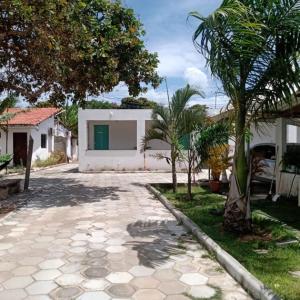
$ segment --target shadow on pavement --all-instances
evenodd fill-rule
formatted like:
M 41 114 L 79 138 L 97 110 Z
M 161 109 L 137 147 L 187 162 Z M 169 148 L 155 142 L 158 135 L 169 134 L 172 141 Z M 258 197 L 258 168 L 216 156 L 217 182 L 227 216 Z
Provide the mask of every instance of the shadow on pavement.
M 11 198 L 16 204 L 18 208 L 26 206 L 33 208 L 47 208 L 54 207 L 75 206 L 87 203 L 101 202 L 108 199 L 114 201 L 120 200 L 119 193 L 128 191 L 115 186 L 108 186 L 102 187 L 95 185 L 84 184 L 74 179 L 66 178 L 53 178 L 55 177 L 47 178 L 38 177 L 40 178 L 32 178 L 30 182 L 30 190 L 19 194 Z
M 138 221 L 128 225 L 127 230 L 131 237 L 135 238 L 136 240 L 132 242 L 128 242 L 127 245 L 132 247 L 132 249 L 138 252 L 138 256 L 140 264 L 149 267 L 153 268 L 165 264 L 169 260 L 170 256 L 175 255 L 179 255 L 185 253 L 184 249 L 180 248 L 180 241 L 188 237 L 185 234 L 176 236 L 172 231 L 168 229 L 168 226 L 176 227 L 176 221 Z

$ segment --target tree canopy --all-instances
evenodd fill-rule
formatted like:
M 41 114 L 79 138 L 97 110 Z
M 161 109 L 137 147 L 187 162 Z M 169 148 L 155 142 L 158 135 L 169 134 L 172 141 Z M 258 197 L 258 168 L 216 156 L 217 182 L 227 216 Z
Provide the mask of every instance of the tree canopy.
M 87 95 L 97 95 L 104 92 L 110 92 L 119 82 L 123 82 L 128 86 L 130 94 L 136 95 L 145 90 L 145 85 L 151 84 L 154 88 L 160 83 L 160 79 L 155 70 L 158 63 L 157 55 L 148 52 L 145 48 L 142 38 L 145 32 L 141 23 L 135 16 L 132 9 L 124 8 L 120 1 L 98 0 L 75 0 L 71 1 L 59 0 L 40 1 L 36 0 L 29 1 L 23 0 L 2 0 L 0 4 L 0 94 L 9 91 L 13 91 L 24 97 L 31 103 L 35 103 L 44 93 L 54 102 L 62 102 L 70 96 L 74 101 L 83 102 Z
M 142 97 L 137 98 L 131 97 L 127 97 L 122 99 L 120 108 L 127 109 L 152 109 L 156 107 L 157 103 L 146 98 Z

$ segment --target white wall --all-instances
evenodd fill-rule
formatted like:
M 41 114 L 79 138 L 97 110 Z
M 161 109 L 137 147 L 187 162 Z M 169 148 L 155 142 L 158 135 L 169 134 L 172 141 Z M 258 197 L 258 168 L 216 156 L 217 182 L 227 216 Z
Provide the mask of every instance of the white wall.
M 54 150 L 54 135 L 49 135 L 49 128 L 52 128 L 54 131 L 54 117 L 52 117 L 40 123 L 37 127 L 36 127 L 31 130 L 31 134 L 33 138 L 34 142 L 33 149 L 33 155 L 32 159 L 33 163 L 36 159 L 40 158 L 39 159 L 43 160 L 47 159 Z M 46 134 L 47 138 L 47 144 L 46 148 L 41 148 L 41 134 Z
M 109 125 L 109 150 L 137 150 L 137 137 L 136 139 L 137 131 L 137 121 L 88 121 L 88 150 L 94 150 L 94 125 Z
M 276 144 L 276 121 L 275 123 L 271 123 L 259 122 L 257 128 L 258 126 L 259 130 L 254 127 L 256 126 L 252 125 L 251 126 L 251 130 L 252 136 L 251 140 L 250 145 L 251 148 L 256 145 L 261 144 Z
M 277 121 L 271 123 L 260 122 L 258 125 L 259 130 L 258 131 L 253 124 L 251 127 L 251 133 L 253 134 L 250 145 L 251 147 L 258 144 L 276 144 Z M 298 127 L 294 125 L 287 125 L 286 128 L 286 135 L 287 143 L 300 143 L 300 129 L 299 125 Z
M 146 121 L 151 121 L 152 110 L 102 110 L 86 109 L 88 110 L 79 109 L 79 138 L 79 171 L 86 171 L 119 170 L 170 170 L 170 167 L 165 160 L 158 160 L 151 155 L 162 151 L 148 151 L 145 153 L 141 153 L 141 143 L 145 134 L 146 126 Z M 134 137 L 134 143 L 132 146 L 136 145 L 137 149 L 127 150 L 90 150 L 89 140 L 94 140 L 89 137 L 89 125 L 91 120 L 93 125 L 96 120 L 98 124 L 113 124 L 110 122 L 117 122 L 114 124 L 126 124 L 121 121 L 133 121 L 136 126 L 136 135 L 134 136 L 125 134 L 122 137 L 118 136 L 114 138 L 119 139 L 119 145 L 124 144 L 124 140 L 133 142 L 132 138 Z M 170 155 L 169 151 L 165 150 L 165 154 Z M 112 139 L 110 137 L 110 143 L 113 143 Z
M 148 143 L 149 150 L 170 150 L 170 145 L 162 141 L 158 140 L 153 140 Z M 150 127 L 151 129 L 151 123 L 154 121 L 148 121 L 147 119 L 146 124 L 146 132 Z

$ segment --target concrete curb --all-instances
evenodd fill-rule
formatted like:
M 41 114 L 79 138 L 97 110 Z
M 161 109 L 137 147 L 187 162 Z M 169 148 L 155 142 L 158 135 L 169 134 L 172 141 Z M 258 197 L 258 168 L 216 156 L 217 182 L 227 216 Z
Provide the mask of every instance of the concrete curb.
M 217 260 L 227 271 L 254 299 L 261 300 L 279 300 L 282 299 L 271 290 L 267 288 L 264 284 L 255 277 L 246 269 L 234 258 L 228 253 L 224 250 L 198 227 L 194 222 L 177 209 L 168 201 L 166 197 L 162 195 L 159 191 L 149 184 L 145 185 L 149 191 L 156 196 L 165 207 L 175 216 L 178 221 L 183 223 L 183 225 L 191 231 L 191 232 L 206 249 L 213 254 L 214 254 Z

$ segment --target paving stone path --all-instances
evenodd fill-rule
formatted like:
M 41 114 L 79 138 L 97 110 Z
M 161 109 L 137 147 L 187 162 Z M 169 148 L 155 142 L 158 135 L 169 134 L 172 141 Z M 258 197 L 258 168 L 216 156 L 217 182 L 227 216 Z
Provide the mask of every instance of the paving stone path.
M 33 173 L 31 192 L 18 195 L 14 198 L 19 205 L 20 209 L 0 221 L 0 300 L 38 299 L 36 300 L 56 299 L 104 300 L 113 299 L 157 300 L 164 299 L 176 300 L 203 299 L 244 300 L 251 299 L 245 292 L 208 254 L 186 231 L 162 205 L 146 189 L 142 184 L 148 182 L 165 182 L 170 180 L 170 174 L 145 174 L 141 173 L 125 174 L 79 174 L 72 165 Z

